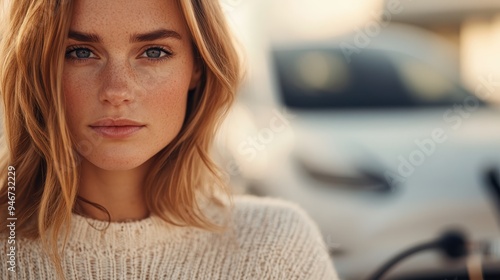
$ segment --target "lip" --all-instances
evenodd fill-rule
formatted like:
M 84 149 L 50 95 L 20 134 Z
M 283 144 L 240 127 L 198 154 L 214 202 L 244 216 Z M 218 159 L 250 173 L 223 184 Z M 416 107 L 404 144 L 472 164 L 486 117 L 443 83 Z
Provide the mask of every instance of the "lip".
M 101 119 L 89 125 L 90 128 L 100 135 L 104 137 L 117 139 L 120 138 L 125 138 L 131 136 L 139 131 L 146 126 L 145 124 L 135 121 L 129 119 L 119 118 L 120 119 L 104 118 L 106 119 Z

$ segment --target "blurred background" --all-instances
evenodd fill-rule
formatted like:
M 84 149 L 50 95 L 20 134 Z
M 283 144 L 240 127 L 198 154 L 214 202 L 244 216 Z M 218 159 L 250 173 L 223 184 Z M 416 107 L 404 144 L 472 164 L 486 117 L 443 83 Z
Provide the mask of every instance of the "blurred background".
M 458 230 L 467 236 L 470 255 L 452 260 L 436 250 L 425 251 L 403 261 L 387 274 L 387 279 L 483 279 L 471 277 L 471 270 L 481 271 L 485 279 L 500 279 L 500 235 L 498 219 L 500 191 L 498 175 L 500 166 L 500 1 L 492 0 L 349 0 L 220 0 L 241 47 L 247 73 L 236 103 L 218 135 L 215 154 L 236 192 L 281 198 L 295 202 L 304 208 L 319 226 L 341 279 L 365 279 L 392 257 L 408 248 L 436 238 L 449 229 Z

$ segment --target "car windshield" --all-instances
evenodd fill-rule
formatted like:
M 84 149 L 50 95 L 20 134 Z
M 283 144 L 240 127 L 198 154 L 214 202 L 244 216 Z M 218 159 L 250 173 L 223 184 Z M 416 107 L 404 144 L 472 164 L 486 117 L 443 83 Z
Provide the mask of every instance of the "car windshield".
M 433 67 L 411 56 L 400 53 L 376 50 L 363 50 L 359 53 L 354 53 L 347 59 L 340 49 L 321 49 L 284 50 L 274 50 L 273 55 L 281 98 L 286 106 L 295 109 L 376 109 L 399 108 L 419 108 L 426 107 L 447 106 L 462 102 L 470 93 Z

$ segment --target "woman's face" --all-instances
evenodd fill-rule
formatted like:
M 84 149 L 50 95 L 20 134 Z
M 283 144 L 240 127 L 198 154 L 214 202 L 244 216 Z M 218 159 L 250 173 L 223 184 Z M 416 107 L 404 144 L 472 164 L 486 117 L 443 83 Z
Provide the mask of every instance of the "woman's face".
M 179 132 L 185 118 L 188 90 L 196 87 L 200 74 L 195 64 L 190 36 L 181 11 L 174 0 L 76 0 L 68 39 L 63 78 L 63 85 L 69 129 L 84 160 L 100 168 L 107 170 L 128 170 L 139 166 L 152 157 L 172 141 Z

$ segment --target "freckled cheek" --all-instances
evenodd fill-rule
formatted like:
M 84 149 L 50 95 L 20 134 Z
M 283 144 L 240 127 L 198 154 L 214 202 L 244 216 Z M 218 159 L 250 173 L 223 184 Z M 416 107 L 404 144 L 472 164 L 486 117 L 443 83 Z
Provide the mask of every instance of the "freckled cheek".
M 89 91 L 92 91 L 92 86 L 87 79 L 83 79 L 80 77 L 86 77 L 81 75 L 72 75 L 64 72 L 63 77 L 63 84 L 62 86 L 66 112 L 66 116 L 69 127 L 72 132 L 76 132 L 78 126 L 82 125 L 86 121 L 85 118 L 87 113 L 91 108 L 88 107 L 92 104 L 89 99 L 90 97 Z
M 91 92 L 95 90 L 96 85 L 96 79 L 94 74 L 88 72 L 72 70 L 73 71 L 63 72 L 63 92 L 68 100 L 72 103 L 76 103 L 79 101 L 85 100 L 89 96 Z
M 159 126 L 169 130 L 179 130 L 184 120 L 186 111 L 188 91 L 184 83 L 179 84 L 176 80 L 169 83 L 159 83 L 148 95 L 144 100 L 148 108 L 144 108 L 151 114 L 149 117 L 155 123 Z
M 149 108 L 154 109 L 150 111 L 155 113 L 156 115 L 164 119 L 167 118 L 171 121 L 178 120 L 183 120 L 185 114 L 187 102 L 187 92 L 183 92 L 176 89 L 168 90 L 170 89 L 161 89 L 150 95 L 150 98 L 148 98 Z
M 169 65 L 161 67 L 145 67 L 139 66 L 134 69 L 134 78 L 130 80 L 132 80 L 136 88 L 142 90 L 137 94 L 139 98 L 143 94 L 154 94 L 160 92 L 170 91 L 169 95 L 175 92 L 175 88 L 178 88 L 182 81 L 178 78 L 182 79 L 182 75 L 179 75 L 179 69 L 183 68 L 176 65 Z

